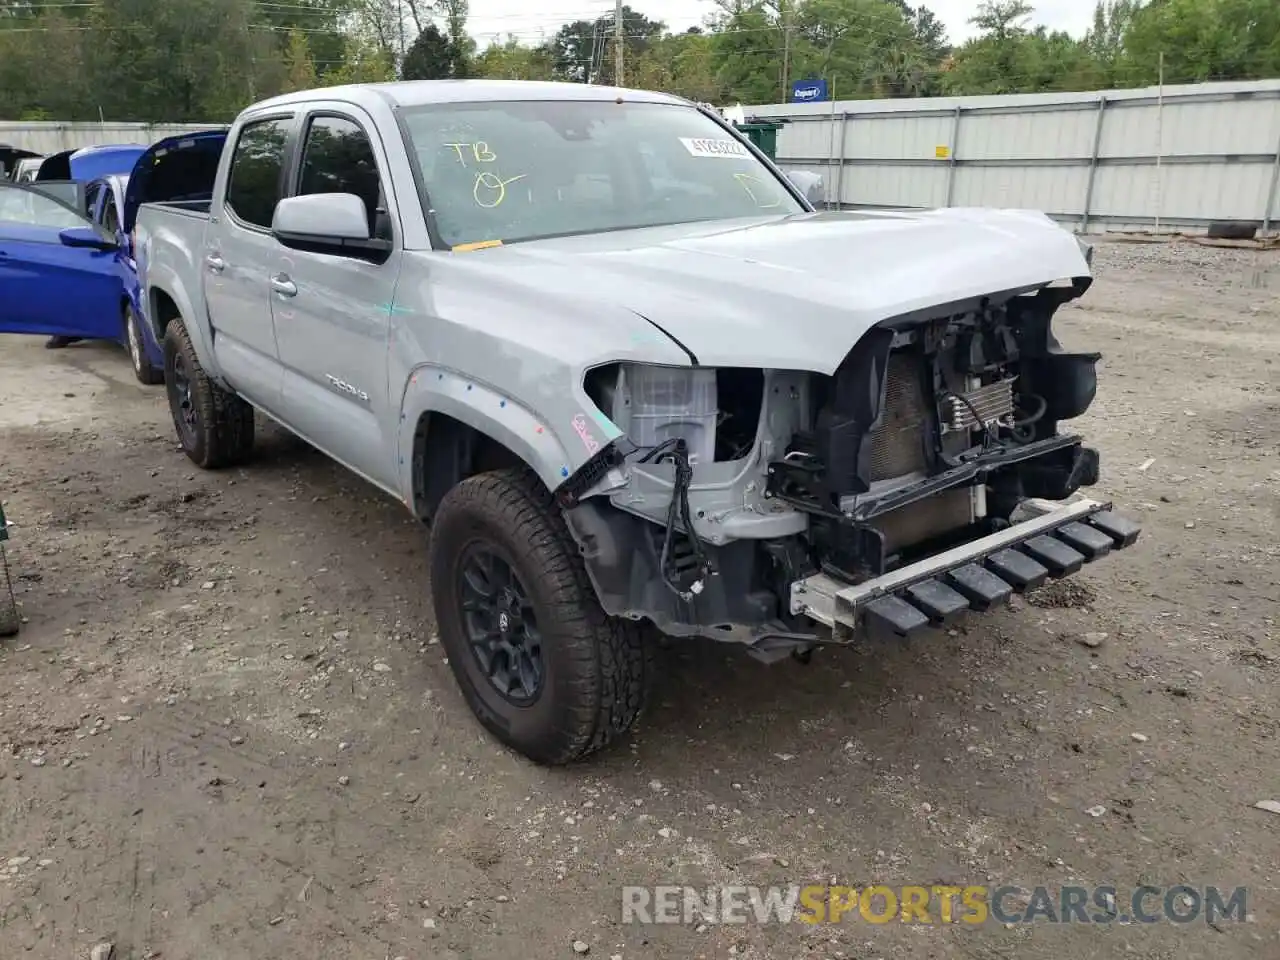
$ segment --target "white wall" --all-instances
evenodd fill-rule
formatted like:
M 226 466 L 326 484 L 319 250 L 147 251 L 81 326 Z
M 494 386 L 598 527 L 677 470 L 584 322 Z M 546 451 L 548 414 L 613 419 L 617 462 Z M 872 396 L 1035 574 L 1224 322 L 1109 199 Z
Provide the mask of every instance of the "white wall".
M 96 144 L 116 144 L 135 143 L 147 145 L 178 133 L 206 129 L 217 124 L 185 125 L 181 124 L 103 123 L 18 122 L 0 121 L 0 142 L 45 155 Z
M 1040 209 L 1073 228 L 1091 230 L 1203 230 L 1213 220 L 1244 220 L 1275 230 L 1280 224 L 1280 80 L 1241 83 L 1219 83 L 1083 93 L 772 105 L 746 108 L 749 116 L 788 118 L 778 138 L 778 160 L 785 168 L 810 170 L 825 175 L 830 199 L 846 207 L 1006 206 Z

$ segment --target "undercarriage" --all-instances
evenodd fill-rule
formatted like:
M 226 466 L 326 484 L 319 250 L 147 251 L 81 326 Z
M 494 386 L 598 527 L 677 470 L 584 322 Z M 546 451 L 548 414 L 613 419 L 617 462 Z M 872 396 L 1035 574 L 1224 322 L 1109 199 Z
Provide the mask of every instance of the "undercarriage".
M 560 499 L 604 609 L 617 616 L 651 620 L 666 634 L 740 641 L 766 657 L 824 642 L 848 643 L 866 632 L 903 636 L 947 623 L 968 609 L 982 610 L 1135 542 L 1139 529 L 1100 501 L 1080 499 L 1078 491 L 1099 481 L 1099 454 L 1058 425 L 1083 414 L 1095 398 L 1098 354 L 1065 352 L 1050 330 L 1054 311 L 1087 288 L 1088 280 L 980 301 L 883 322 L 860 338 L 832 375 L 777 370 L 656 368 L 617 363 L 589 372 L 587 394 L 622 433 L 560 489 Z

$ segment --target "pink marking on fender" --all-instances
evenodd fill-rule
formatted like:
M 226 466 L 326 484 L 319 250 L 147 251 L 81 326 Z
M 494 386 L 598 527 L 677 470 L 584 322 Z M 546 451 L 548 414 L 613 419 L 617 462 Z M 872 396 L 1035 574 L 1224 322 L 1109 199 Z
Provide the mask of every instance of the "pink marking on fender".
M 582 414 L 578 414 L 573 417 L 572 424 L 574 429 L 582 441 L 589 454 L 595 455 L 600 449 L 600 444 L 594 437 L 591 432 L 585 418 Z

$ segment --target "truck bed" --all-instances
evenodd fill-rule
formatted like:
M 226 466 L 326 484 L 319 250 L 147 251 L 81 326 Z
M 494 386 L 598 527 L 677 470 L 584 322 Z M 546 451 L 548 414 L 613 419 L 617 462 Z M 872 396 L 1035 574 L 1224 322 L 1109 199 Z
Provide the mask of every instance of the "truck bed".
M 186 216 L 192 216 L 207 219 L 209 215 L 212 201 L 210 197 L 196 199 L 182 199 L 148 203 L 144 206 L 153 209 L 160 208 Z

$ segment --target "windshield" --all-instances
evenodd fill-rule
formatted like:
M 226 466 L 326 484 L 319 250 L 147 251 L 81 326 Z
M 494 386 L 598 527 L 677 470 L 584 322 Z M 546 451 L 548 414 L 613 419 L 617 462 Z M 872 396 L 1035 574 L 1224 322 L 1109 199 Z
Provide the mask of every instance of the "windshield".
M 440 237 L 451 246 L 492 241 L 507 242 L 698 221 L 803 213 L 803 207 L 768 168 L 712 120 L 691 106 L 605 101 L 534 101 L 442 104 L 405 110 L 410 152 L 418 164 Z

